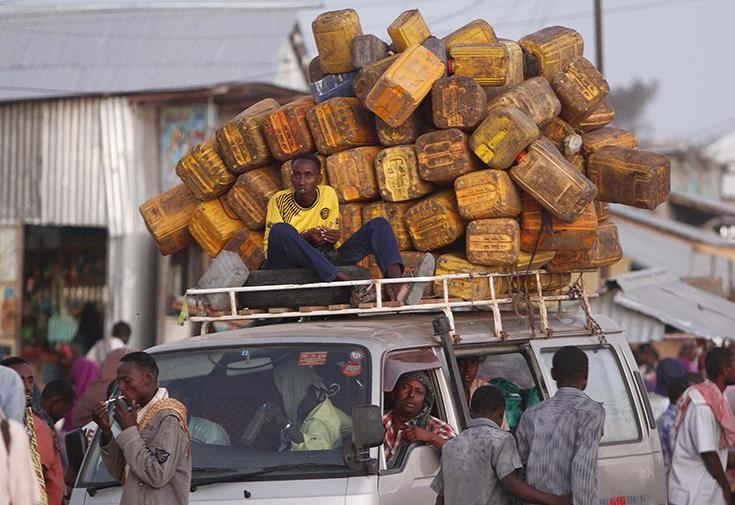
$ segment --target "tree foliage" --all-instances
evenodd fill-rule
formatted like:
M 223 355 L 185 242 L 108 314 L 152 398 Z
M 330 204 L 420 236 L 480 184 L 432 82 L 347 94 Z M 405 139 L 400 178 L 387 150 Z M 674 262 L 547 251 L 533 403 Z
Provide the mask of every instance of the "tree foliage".
M 658 81 L 654 80 L 646 82 L 637 77 L 630 85 L 617 86 L 610 92 L 609 97 L 612 104 L 615 110 L 615 124 L 621 128 L 636 131 L 640 131 L 645 130 L 647 126 L 644 120 L 644 112 L 646 106 L 657 93 L 659 85 Z

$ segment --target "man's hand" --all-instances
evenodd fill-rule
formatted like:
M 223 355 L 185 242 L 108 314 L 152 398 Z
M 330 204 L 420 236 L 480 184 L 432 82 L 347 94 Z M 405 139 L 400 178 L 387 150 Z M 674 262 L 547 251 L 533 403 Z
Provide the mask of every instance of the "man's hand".
M 432 443 L 436 437 L 436 435 L 428 430 L 411 425 L 406 428 L 403 433 L 403 438 L 407 440 L 410 444 L 411 443 L 419 441 L 421 442 Z
M 321 234 L 323 238 L 327 244 L 335 244 L 339 240 L 341 235 L 339 230 L 326 228 L 321 228 Z
M 103 432 L 109 433 L 111 429 L 110 421 L 108 413 L 107 406 L 103 401 L 93 406 L 92 413 L 92 419 L 99 427 Z
M 302 236 L 311 244 L 315 246 L 321 246 L 327 243 L 323 235 L 323 234 L 319 228 L 312 228 L 302 233 Z
M 116 407 L 113 416 L 115 420 L 120 426 L 122 430 L 124 430 L 132 426 L 137 426 L 137 415 L 139 408 L 137 404 L 133 405 L 128 411 L 126 405 L 120 399 L 116 399 Z

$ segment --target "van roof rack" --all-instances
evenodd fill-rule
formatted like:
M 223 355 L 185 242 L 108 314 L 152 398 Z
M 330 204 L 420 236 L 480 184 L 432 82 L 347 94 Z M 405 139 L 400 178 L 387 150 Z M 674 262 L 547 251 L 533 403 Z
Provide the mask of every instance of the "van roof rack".
M 180 318 L 202 323 L 201 334 L 206 334 L 209 323 L 218 322 L 229 322 L 322 316 L 364 315 L 388 314 L 410 312 L 443 312 L 449 320 L 451 329 L 450 334 L 455 334 L 454 310 L 488 309 L 492 312 L 495 335 L 503 340 L 508 337 L 503 328 L 501 307 L 514 307 L 521 300 L 531 311 L 538 310 L 542 336 L 551 338 L 552 332 L 548 321 L 547 302 L 578 302 L 585 314 L 588 329 L 594 334 L 601 334 L 601 329 L 591 316 L 589 298 L 598 296 L 586 293 L 582 274 L 591 270 L 580 270 L 564 273 L 579 274 L 575 282 L 563 289 L 545 293 L 541 278 L 551 273 L 541 270 L 531 270 L 518 273 L 460 273 L 419 277 L 392 278 L 323 282 L 303 284 L 285 284 L 202 289 L 196 288 L 188 289 Z M 347 287 L 375 284 L 376 302 L 357 306 L 342 305 L 323 307 L 275 308 L 265 311 L 237 307 L 237 293 L 272 292 L 276 291 Z M 423 299 L 416 305 L 403 305 L 383 300 L 382 286 L 386 284 L 417 283 L 432 282 L 441 286 L 441 292 L 437 298 Z M 225 294 L 229 297 L 230 311 L 219 311 L 216 315 L 203 313 L 189 317 L 188 310 L 188 296 L 201 302 L 202 295 Z M 474 283 L 487 282 L 490 298 L 467 300 L 451 298 L 449 294 L 449 282 L 463 279 Z M 500 296 L 497 291 L 497 281 L 510 279 L 507 285 L 521 286 L 520 278 L 532 279 L 521 284 L 528 290 L 514 289 L 513 293 Z M 535 336 L 535 328 L 530 321 L 531 333 Z

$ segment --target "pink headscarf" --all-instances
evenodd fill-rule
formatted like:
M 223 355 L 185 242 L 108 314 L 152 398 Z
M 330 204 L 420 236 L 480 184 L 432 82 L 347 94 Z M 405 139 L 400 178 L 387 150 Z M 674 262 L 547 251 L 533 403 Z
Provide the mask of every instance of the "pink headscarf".
M 114 350 L 108 354 L 99 370 L 99 379 L 93 381 L 79 399 L 72 418 L 74 427 L 81 427 L 91 421 L 91 412 L 95 404 L 106 399 L 106 390 L 109 383 L 116 378 L 117 368 L 122 357 L 132 351 L 126 347 Z
M 84 357 L 80 357 L 73 364 L 70 371 L 70 378 L 75 390 L 76 396 L 75 403 L 66 416 L 63 427 L 63 431 L 70 431 L 74 429 L 73 419 L 75 415 L 75 411 L 80 403 L 82 397 L 87 390 L 91 383 L 98 379 L 100 372 L 99 368 L 95 362 Z

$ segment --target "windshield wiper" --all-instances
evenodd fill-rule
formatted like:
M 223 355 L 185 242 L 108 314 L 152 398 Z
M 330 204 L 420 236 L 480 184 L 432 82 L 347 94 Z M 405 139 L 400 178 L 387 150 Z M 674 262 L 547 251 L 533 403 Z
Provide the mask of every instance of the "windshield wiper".
M 302 469 L 331 469 L 349 471 L 351 470 L 342 464 L 326 463 L 301 463 L 299 464 L 291 464 L 274 466 L 252 471 L 231 473 L 226 475 L 196 478 L 192 478 L 190 491 L 194 493 L 199 486 L 217 483 L 222 483 L 252 480 L 253 478 L 273 473 L 284 471 Z M 215 470 L 206 469 L 210 471 Z
M 118 481 L 110 481 L 91 486 L 87 488 L 87 492 L 90 497 L 94 497 L 98 491 L 115 487 L 120 487 L 121 483 Z

